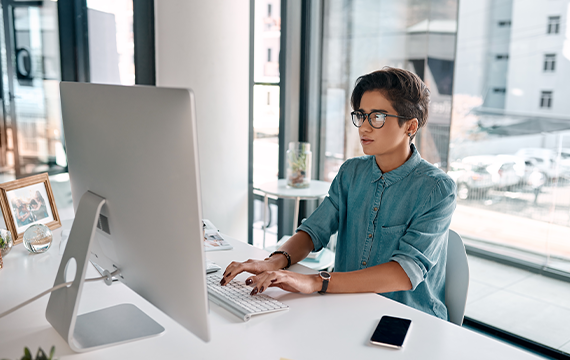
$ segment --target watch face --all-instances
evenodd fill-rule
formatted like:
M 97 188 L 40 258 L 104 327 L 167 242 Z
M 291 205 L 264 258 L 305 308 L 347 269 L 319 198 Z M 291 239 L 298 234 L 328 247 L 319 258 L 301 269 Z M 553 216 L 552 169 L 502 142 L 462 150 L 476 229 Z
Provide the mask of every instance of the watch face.
M 322 272 L 319 273 L 322 278 L 325 279 L 330 279 L 331 275 L 327 272 L 322 271 Z

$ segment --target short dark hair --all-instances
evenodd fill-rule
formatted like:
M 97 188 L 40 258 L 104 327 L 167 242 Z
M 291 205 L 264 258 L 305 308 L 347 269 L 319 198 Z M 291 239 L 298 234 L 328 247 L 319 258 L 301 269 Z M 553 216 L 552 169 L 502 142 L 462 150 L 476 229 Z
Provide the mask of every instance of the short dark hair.
M 409 119 L 397 119 L 400 127 L 408 120 L 415 118 L 418 120 L 418 128 L 422 127 L 426 124 L 428 116 L 428 107 L 430 99 L 430 91 L 421 79 L 415 74 L 410 71 L 402 69 L 390 67 L 385 67 L 380 70 L 361 76 L 356 80 L 355 87 L 351 96 L 351 105 L 354 110 L 358 111 L 363 94 L 368 91 L 380 91 L 391 102 L 392 106 L 400 116 L 404 116 Z

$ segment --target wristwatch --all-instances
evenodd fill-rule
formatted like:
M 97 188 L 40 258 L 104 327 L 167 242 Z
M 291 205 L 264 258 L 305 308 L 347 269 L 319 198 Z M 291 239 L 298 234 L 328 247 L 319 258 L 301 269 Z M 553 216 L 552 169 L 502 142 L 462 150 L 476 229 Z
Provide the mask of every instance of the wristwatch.
M 327 290 L 329 282 L 331 278 L 331 274 L 325 271 L 320 271 L 319 274 L 323 282 L 322 283 L 322 289 L 317 293 L 321 294 L 325 294 Z

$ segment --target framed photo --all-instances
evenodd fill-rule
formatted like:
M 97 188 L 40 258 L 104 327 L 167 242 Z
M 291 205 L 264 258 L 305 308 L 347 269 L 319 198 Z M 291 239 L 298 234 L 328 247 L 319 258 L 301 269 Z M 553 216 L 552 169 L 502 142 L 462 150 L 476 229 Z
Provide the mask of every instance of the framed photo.
M 24 233 L 27 228 L 36 224 L 43 224 L 47 226 L 52 230 L 60 227 L 61 223 L 47 173 L 36 175 L 0 184 L 0 204 L 7 229 L 12 233 L 14 244 L 18 244 L 22 242 Z

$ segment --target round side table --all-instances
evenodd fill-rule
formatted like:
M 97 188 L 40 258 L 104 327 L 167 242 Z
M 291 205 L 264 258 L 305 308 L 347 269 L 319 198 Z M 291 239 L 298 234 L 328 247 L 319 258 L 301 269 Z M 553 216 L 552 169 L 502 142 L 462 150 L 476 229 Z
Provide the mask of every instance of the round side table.
M 328 193 L 331 183 L 317 180 L 311 180 L 309 188 L 297 188 L 287 187 L 287 179 L 280 179 L 278 180 L 265 183 L 258 186 L 254 185 L 254 189 L 264 193 L 263 229 L 263 248 L 265 248 L 266 226 L 266 216 L 269 196 L 286 199 L 295 199 L 294 218 L 292 234 L 294 233 L 297 227 L 297 224 L 299 213 L 300 200 L 313 200 L 325 197 Z

